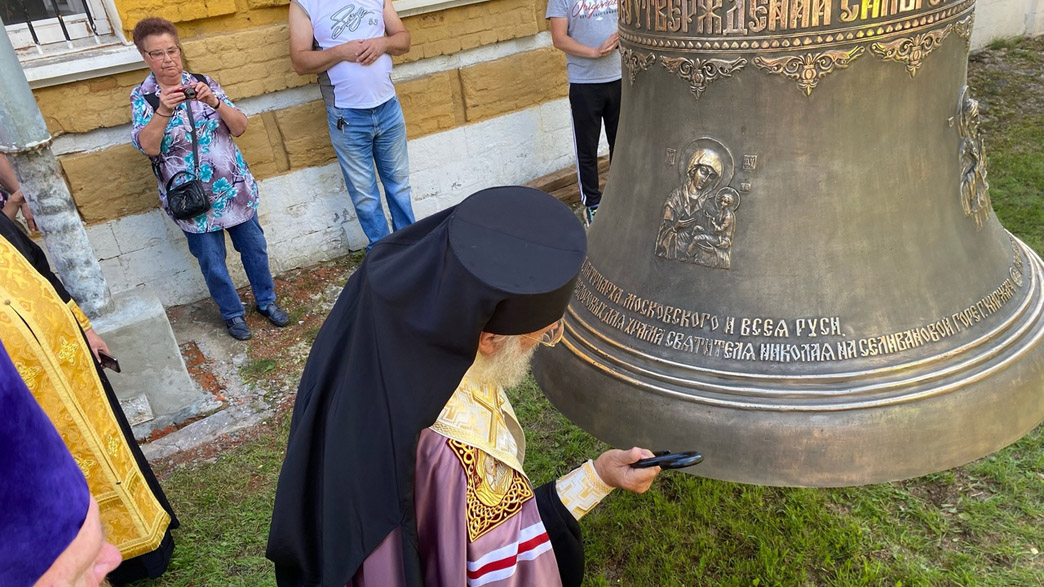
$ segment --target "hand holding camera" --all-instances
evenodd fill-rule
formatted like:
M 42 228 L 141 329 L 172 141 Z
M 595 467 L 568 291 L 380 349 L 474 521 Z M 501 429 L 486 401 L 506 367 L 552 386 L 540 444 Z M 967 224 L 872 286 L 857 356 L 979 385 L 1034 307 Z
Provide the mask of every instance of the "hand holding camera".
M 187 99 L 193 99 L 206 104 L 212 108 L 217 109 L 220 104 L 218 98 L 214 95 L 209 86 L 205 83 L 198 81 L 185 87 L 185 94 Z

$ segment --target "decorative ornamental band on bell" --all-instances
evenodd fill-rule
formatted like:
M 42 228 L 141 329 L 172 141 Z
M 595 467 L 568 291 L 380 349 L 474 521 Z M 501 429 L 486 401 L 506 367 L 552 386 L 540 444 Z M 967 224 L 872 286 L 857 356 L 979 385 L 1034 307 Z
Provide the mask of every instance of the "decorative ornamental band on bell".
M 975 0 L 619 0 L 620 52 L 624 70 L 623 107 L 609 181 L 589 237 L 589 252 L 567 313 L 564 344 L 538 353 L 533 371 L 548 397 L 572 420 L 613 445 L 701 451 L 706 458 L 693 474 L 759 484 L 817 486 L 862 484 L 910 477 L 967 463 L 1015 441 L 1044 419 L 1044 307 L 1040 258 L 1000 226 L 990 205 L 986 152 L 979 128 L 979 107 L 967 88 L 967 64 Z

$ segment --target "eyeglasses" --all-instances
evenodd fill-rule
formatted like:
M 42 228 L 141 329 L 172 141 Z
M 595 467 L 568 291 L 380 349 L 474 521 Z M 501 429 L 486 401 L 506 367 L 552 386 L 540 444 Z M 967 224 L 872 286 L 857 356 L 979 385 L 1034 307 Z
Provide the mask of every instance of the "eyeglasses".
M 564 320 L 560 319 L 544 331 L 539 339 L 529 335 L 523 335 L 524 337 L 537 342 L 542 345 L 549 347 L 554 347 L 564 338 Z
M 155 60 L 162 60 L 165 56 L 171 58 L 172 60 L 178 57 L 181 52 L 180 48 L 175 46 L 166 50 L 158 50 L 145 52 L 145 53 Z

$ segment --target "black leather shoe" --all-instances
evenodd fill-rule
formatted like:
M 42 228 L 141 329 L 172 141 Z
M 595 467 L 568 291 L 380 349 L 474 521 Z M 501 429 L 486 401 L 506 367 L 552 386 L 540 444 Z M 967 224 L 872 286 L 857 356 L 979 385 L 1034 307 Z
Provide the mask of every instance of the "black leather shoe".
M 291 321 L 287 313 L 281 309 L 273 302 L 263 309 L 258 306 L 257 311 L 264 316 L 274 325 L 278 327 L 284 327 Z
M 229 335 L 238 340 L 248 340 L 252 337 L 252 333 L 242 316 L 238 316 L 225 321 Z

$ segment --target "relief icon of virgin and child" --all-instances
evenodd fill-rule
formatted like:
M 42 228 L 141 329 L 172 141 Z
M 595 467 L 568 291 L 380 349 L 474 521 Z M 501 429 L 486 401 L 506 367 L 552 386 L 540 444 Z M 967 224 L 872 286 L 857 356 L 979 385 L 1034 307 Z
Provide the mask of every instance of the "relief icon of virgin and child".
M 662 219 L 657 236 L 655 253 L 662 258 L 726 269 L 730 267 L 730 250 L 735 229 L 735 212 L 739 205 L 739 193 L 728 185 L 733 175 L 733 161 L 727 149 L 715 141 L 708 139 L 700 139 L 689 146 L 683 159 L 685 166 L 681 185 L 672 191 L 664 205 Z

